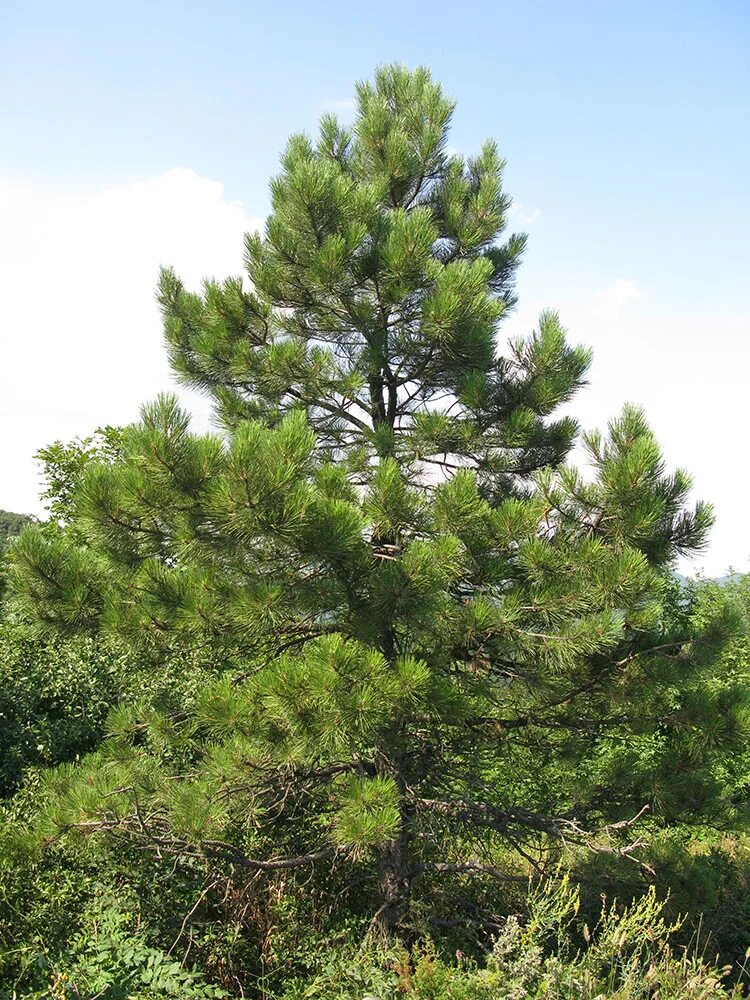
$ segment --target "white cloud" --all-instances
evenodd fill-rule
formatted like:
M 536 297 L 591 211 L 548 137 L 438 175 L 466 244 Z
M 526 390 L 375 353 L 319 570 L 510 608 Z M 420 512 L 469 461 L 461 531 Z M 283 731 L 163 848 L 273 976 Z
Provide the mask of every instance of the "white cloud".
M 513 224 L 524 228 L 532 225 L 541 216 L 541 208 L 536 208 L 529 210 L 521 203 L 514 202 L 509 211 L 509 219 Z
M 338 112 L 345 113 L 349 113 L 354 111 L 357 106 L 357 101 L 353 98 L 347 98 L 345 99 L 334 99 L 326 101 L 322 106 L 322 110 L 334 113 Z
M 241 271 L 243 231 L 258 228 L 261 220 L 249 218 L 241 206 L 225 201 L 222 184 L 200 177 L 190 170 L 172 170 L 158 177 L 90 194 L 66 195 L 47 193 L 32 186 L 0 180 L 0 292 L 2 304 L 2 380 L 0 384 L 0 453 L 5 474 L 0 489 L 0 507 L 21 511 L 40 511 L 34 451 L 55 439 L 88 434 L 99 424 L 121 424 L 137 417 L 139 404 L 170 386 L 170 376 L 162 344 L 160 318 L 153 294 L 160 263 L 173 265 L 189 286 L 198 286 L 204 275 L 227 276 Z
M 694 478 L 693 498 L 708 500 L 715 505 L 716 521 L 707 551 L 680 567 L 690 574 L 700 567 L 709 575 L 722 575 L 731 564 L 742 571 L 750 570 L 750 521 L 745 498 L 750 490 L 750 469 L 746 461 L 747 387 L 750 383 L 750 325 L 745 316 L 723 311 L 703 312 L 696 303 L 661 303 L 655 294 L 643 295 L 636 280 L 619 279 L 604 286 L 581 287 L 566 296 L 563 281 L 543 300 L 536 289 L 521 297 L 521 306 L 503 329 L 509 335 L 528 334 L 534 327 L 540 310 L 551 305 L 558 309 L 571 341 L 593 347 L 594 357 L 589 383 L 566 409 L 586 428 L 603 428 L 628 402 L 642 406 L 671 467 L 684 467 Z
M 599 318 L 606 320 L 615 320 L 619 318 L 625 306 L 629 303 L 642 298 L 642 294 L 636 281 L 620 278 L 596 292 L 594 296 L 594 303 L 593 312 Z

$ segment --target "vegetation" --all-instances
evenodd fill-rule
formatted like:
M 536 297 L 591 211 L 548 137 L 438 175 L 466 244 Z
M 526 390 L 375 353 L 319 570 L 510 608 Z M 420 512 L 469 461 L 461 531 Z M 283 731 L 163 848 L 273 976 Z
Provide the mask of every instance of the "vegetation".
M 0 545 L 4 545 L 9 539 L 14 537 L 19 534 L 23 527 L 32 521 L 31 517 L 27 515 L 18 514 L 6 511 L 0 511 Z
M 712 520 L 708 506 L 687 507 L 688 474 L 668 471 L 643 413 L 628 407 L 603 434 L 584 434 L 591 475 L 567 463 L 579 427 L 559 411 L 584 383 L 591 355 L 569 342 L 556 314 L 544 313 L 530 336 L 506 346 L 498 339 L 526 238 L 505 233 L 510 202 L 502 186 L 503 160 L 490 142 L 471 160 L 447 153 L 453 105 L 426 71 L 387 67 L 358 88 L 358 113 L 352 130 L 325 116 L 316 141 L 295 135 L 283 156 L 265 232 L 246 238 L 246 275 L 188 291 L 170 269 L 161 275 L 159 295 L 170 357 L 177 375 L 212 398 L 220 434 L 196 435 L 172 396 L 145 406 L 139 424 L 43 450 L 51 521 L 26 527 L 13 547 L 3 652 L 10 748 L 2 766 L 6 808 L 0 834 L 0 980 L 19 996 L 182 997 L 712 997 L 740 995 L 750 915 L 745 913 L 749 702 L 746 639 L 747 583 L 683 585 L 672 575 L 676 557 L 701 549 Z

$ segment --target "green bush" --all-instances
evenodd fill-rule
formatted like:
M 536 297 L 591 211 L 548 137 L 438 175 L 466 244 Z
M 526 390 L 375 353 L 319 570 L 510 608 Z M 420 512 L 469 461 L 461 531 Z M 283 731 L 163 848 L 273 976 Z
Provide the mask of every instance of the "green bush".
M 36 856 L 18 847 L 21 837 L 14 838 L 12 830 L 23 823 L 22 792 L 5 810 L 0 852 L 0 997 L 63 997 L 144 1000 L 165 996 L 200 998 L 225 995 L 207 982 L 211 959 L 193 936 L 198 927 L 185 919 L 203 893 L 204 877 L 200 870 L 185 864 L 176 868 L 167 884 L 160 882 L 152 859 L 132 850 L 113 851 L 109 845 L 95 839 L 51 842 Z M 191 971 L 197 962 L 202 974 Z
M 86 914 L 81 929 L 72 939 L 66 955 L 51 961 L 41 954 L 35 957 L 37 968 L 48 981 L 40 988 L 21 994 L 29 1000 L 66 1000 L 159 1000 L 169 997 L 185 1000 L 210 1000 L 228 995 L 221 988 L 207 983 L 201 974 L 183 966 L 178 956 L 173 956 L 149 945 L 141 931 L 132 925 L 132 917 L 112 902 L 95 904 Z
M 722 982 L 729 970 L 717 970 L 689 951 L 672 945 L 680 921 L 668 921 L 653 889 L 629 906 L 605 905 L 593 930 L 579 920 L 579 892 L 566 878 L 531 895 L 527 920 L 510 917 L 506 920 L 485 963 L 479 965 L 457 953 L 455 960 L 446 960 L 429 941 L 408 958 L 405 952 L 386 955 L 363 954 L 328 960 L 315 978 L 297 980 L 280 993 L 280 1000 L 448 1000 L 600 1000 L 611 998 L 622 1000 L 708 1000 L 742 996 L 741 986 L 725 987 Z
M 214 669 L 201 657 L 183 649 L 178 658 L 165 649 L 132 648 L 121 641 L 82 636 L 50 642 L 36 637 L 23 622 L 3 621 L 0 626 L 0 798 L 10 795 L 20 784 L 27 770 L 75 761 L 98 746 L 104 736 L 106 719 L 114 706 L 144 702 L 167 709 L 179 702 L 184 707 Z
M 4 733 L 0 751 L 0 795 L 7 796 L 19 785 L 27 769 L 76 759 L 93 748 L 102 736 L 103 723 L 111 706 L 120 698 L 128 666 L 124 654 L 115 652 L 88 638 L 53 644 L 31 638 L 22 629 L 5 624 L 0 625 L 0 724 Z

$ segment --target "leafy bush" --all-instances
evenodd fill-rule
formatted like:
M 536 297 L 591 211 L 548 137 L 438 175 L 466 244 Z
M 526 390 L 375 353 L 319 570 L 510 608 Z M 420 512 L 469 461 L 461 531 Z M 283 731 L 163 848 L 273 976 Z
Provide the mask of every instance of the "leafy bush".
M 33 518 L 28 515 L 14 513 L 2 510 L 0 510 L 0 547 L 1 549 L 6 541 L 20 533 L 21 529 L 27 524 L 32 522 Z
M 0 751 L 0 795 L 8 795 L 18 786 L 27 768 L 74 760 L 93 748 L 101 737 L 103 723 L 111 706 L 120 698 L 128 668 L 127 657 L 88 638 L 53 644 L 34 639 L 8 623 L 0 625 L 0 724 L 4 733 Z
M 204 931 L 186 919 L 202 896 L 204 877 L 200 869 L 186 865 L 176 867 L 168 882 L 159 881 L 153 860 L 134 851 L 116 850 L 95 839 L 52 842 L 36 856 L 20 848 L 23 811 L 24 790 L 6 807 L 0 842 L 0 997 L 45 997 L 101 997 L 146 1000 L 167 995 L 201 998 L 224 995 L 208 983 L 213 962 L 197 939 Z M 202 973 L 190 971 L 198 963 Z
M 528 918 L 522 922 L 516 917 L 508 917 L 485 964 L 481 966 L 457 953 L 455 961 L 447 961 L 429 941 L 416 951 L 411 963 L 405 952 L 379 956 L 371 954 L 328 960 L 315 979 L 292 982 L 280 996 L 281 1000 L 401 1000 L 542 1000 L 602 1000 L 607 997 L 623 1000 L 711 1000 L 742 995 L 740 986 L 726 988 L 722 983 L 729 969 L 716 970 L 698 956 L 672 945 L 679 921 L 669 922 L 653 888 L 630 906 L 622 907 L 615 902 L 604 906 L 594 929 L 578 921 L 579 893 L 566 878 L 531 895 Z
M 167 997 L 177 997 L 181 1000 L 213 1000 L 227 995 L 221 988 L 207 983 L 201 974 L 183 967 L 179 959 L 150 946 L 139 929 L 132 926 L 129 915 L 112 903 L 97 904 L 87 913 L 83 926 L 70 943 L 69 951 L 63 960 L 48 962 L 40 956 L 37 963 L 48 975 L 50 983 L 40 990 L 23 994 L 30 1000 L 67 1000 L 74 997 L 86 1000 L 158 1000 Z
M 183 708 L 216 670 L 206 656 L 183 648 L 178 658 L 167 649 L 132 648 L 119 640 L 85 636 L 49 641 L 37 637 L 23 621 L 0 620 L 0 797 L 8 796 L 19 786 L 27 770 L 75 761 L 96 748 L 104 736 L 106 719 L 116 706 L 144 702 L 167 710 L 178 701 Z

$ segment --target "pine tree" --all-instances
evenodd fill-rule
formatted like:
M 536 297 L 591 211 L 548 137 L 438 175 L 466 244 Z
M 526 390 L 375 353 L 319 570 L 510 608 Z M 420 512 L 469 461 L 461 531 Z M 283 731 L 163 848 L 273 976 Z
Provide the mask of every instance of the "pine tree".
M 387 67 L 357 87 L 358 108 L 352 129 L 325 115 L 316 141 L 294 135 L 284 154 L 265 231 L 246 238 L 246 274 L 189 293 L 171 269 L 161 275 L 159 293 L 171 363 L 184 382 L 212 397 L 220 432 L 196 436 L 174 397 L 161 397 L 124 433 L 116 461 L 90 462 L 66 513 L 75 532 L 27 529 L 15 553 L 14 579 L 18 599 L 51 634 L 96 630 L 204 645 L 226 666 L 223 679 L 202 691 L 193 710 L 167 716 L 147 706 L 122 706 L 110 719 L 110 745 L 82 765 L 55 773 L 50 783 L 50 820 L 60 828 L 113 831 L 161 854 L 198 858 L 228 879 L 284 874 L 303 883 L 313 870 L 336 899 L 364 901 L 373 930 L 402 934 L 419 919 L 461 918 L 460 899 L 475 909 L 480 887 L 550 872 L 567 849 L 594 851 L 616 864 L 638 859 L 630 824 L 649 807 L 660 816 L 667 797 L 683 820 L 693 807 L 685 787 L 747 733 L 745 704 L 737 692 L 710 700 L 711 648 L 732 625 L 730 608 L 699 624 L 670 610 L 668 571 L 677 555 L 701 548 L 712 517 L 706 505 L 687 510 L 688 476 L 669 472 L 643 415 L 632 407 L 612 422 L 607 435 L 585 437 L 594 473 L 585 477 L 565 463 L 578 429 L 572 418 L 553 416 L 586 380 L 590 352 L 570 345 L 556 313 L 544 312 L 534 333 L 502 350 L 497 330 L 514 301 L 513 284 L 525 237 L 504 236 L 511 202 L 502 187 L 503 162 L 492 142 L 468 160 L 447 150 L 453 105 L 426 71 Z

